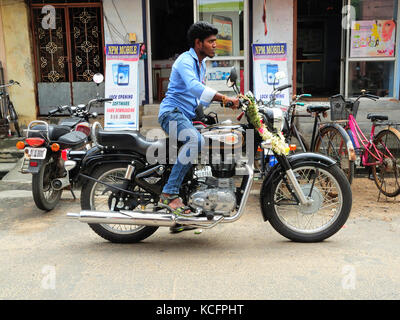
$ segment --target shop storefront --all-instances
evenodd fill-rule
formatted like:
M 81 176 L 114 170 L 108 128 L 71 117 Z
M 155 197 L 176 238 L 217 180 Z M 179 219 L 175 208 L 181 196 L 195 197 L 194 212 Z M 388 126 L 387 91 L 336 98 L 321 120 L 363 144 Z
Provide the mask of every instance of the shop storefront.
M 379 102 L 399 99 L 400 84 L 399 55 L 399 10 L 398 0 L 187 0 L 99 0 L 55 1 L 31 0 L 24 5 L 28 14 L 27 24 L 31 33 L 31 42 L 26 43 L 32 53 L 32 71 L 30 75 L 34 82 L 35 103 L 38 116 L 45 114 L 52 105 L 83 103 L 97 92 L 91 81 L 94 72 L 105 72 L 104 45 L 135 42 L 144 44 L 145 49 L 139 61 L 139 85 L 140 105 L 158 104 L 165 94 L 172 65 L 179 54 L 188 49 L 185 33 L 194 21 L 204 20 L 214 24 L 219 30 L 217 56 L 207 62 L 207 84 L 219 91 L 228 92 L 225 84 L 230 68 L 235 66 L 240 76 L 239 83 L 241 91 L 254 90 L 257 81 L 252 45 L 279 44 L 284 46 L 287 77 L 287 83 L 294 85 L 289 94 L 311 93 L 316 101 L 327 102 L 330 96 L 339 93 L 351 98 L 363 89 L 383 98 Z M 11 53 L 7 57 L 9 65 L 13 60 Z M 6 37 L 6 48 L 12 38 Z M 14 12 L 8 5 L 4 10 Z M 277 68 L 270 68 L 271 73 Z M 101 86 L 100 95 L 104 92 Z
M 295 13 L 294 30 L 296 42 L 295 46 L 296 66 L 296 92 L 310 92 L 321 98 L 329 96 L 339 92 L 349 97 L 359 94 L 364 89 L 375 95 L 386 98 L 398 98 L 399 94 L 398 55 L 398 0 L 348 0 L 340 1 L 320 0 L 296 0 L 294 9 Z
M 175 0 L 170 1 L 156 0 L 146 0 L 147 32 L 150 36 L 148 43 L 148 50 L 152 53 L 149 57 L 148 66 L 150 79 L 149 83 L 152 87 L 152 94 L 149 98 L 149 103 L 159 102 L 165 94 L 169 76 L 173 62 L 178 55 L 189 48 L 186 39 L 186 33 L 190 25 L 197 21 L 208 21 L 217 27 L 219 31 L 217 38 L 217 55 L 211 60 L 207 61 L 207 67 L 206 84 L 219 91 L 227 91 L 226 82 L 231 67 L 235 66 L 240 73 L 240 86 L 242 91 L 249 89 L 249 79 L 250 75 L 249 62 L 250 58 L 249 21 L 249 0 L 189 0 L 185 1 Z

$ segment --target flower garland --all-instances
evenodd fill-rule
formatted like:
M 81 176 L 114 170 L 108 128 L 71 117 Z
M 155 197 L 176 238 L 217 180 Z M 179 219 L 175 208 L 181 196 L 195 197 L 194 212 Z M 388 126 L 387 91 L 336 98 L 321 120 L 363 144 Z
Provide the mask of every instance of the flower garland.
M 253 96 L 249 95 L 240 95 L 240 98 L 247 100 L 250 102 L 247 107 L 246 110 L 250 123 L 254 126 L 256 130 L 260 135 L 263 141 L 271 141 L 271 148 L 273 152 L 279 155 L 288 155 L 290 150 L 288 146 L 282 133 L 280 132 L 274 134 L 269 131 L 266 126 L 263 122 L 258 111 L 258 108 Z

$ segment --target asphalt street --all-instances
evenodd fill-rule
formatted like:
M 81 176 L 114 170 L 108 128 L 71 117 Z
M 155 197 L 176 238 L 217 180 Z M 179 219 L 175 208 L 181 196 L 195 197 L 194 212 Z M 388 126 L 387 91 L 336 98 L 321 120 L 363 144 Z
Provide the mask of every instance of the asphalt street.
M 221 225 L 197 235 L 192 231 L 170 235 L 168 228 L 161 228 L 154 234 L 141 243 L 123 245 L 109 243 L 98 236 L 85 224 L 66 218 L 66 212 L 78 212 L 80 208 L 79 200 L 73 200 L 70 193 L 64 192 L 62 202 L 52 212 L 43 212 L 34 206 L 29 184 L 0 181 L 0 299 L 183 299 L 187 300 L 196 299 L 301 299 L 400 299 L 400 251 L 399 240 L 400 222 L 398 218 L 387 221 L 362 217 L 350 218 L 338 233 L 322 243 L 304 244 L 290 242 L 273 230 L 269 223 L 263 221 L 259 207 L 259 196 L 256 188 L 251 192 L 244 217 L 234 223 Z

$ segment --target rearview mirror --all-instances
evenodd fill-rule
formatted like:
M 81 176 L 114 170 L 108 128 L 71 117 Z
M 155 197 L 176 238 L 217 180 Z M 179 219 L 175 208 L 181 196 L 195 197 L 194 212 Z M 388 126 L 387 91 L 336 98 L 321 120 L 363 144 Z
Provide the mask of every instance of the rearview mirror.
M 230 74 L 227 80 L 227 86 L 229 87 L 233 87 L 236 83 L 237 79 L 237 75 L 236 68 L 234 67 L 232 67 L 230 71 Z
M 100 73 L 96 73 L 93 77 L 93 81 L 98 85 L 104 81 L 104 76 Z
M 286 78 L 286 76 L 285 72 L 281 71 L 280 71 L 276 73 L 275 74 L 275 78 L 276 80 L 280 80 Z

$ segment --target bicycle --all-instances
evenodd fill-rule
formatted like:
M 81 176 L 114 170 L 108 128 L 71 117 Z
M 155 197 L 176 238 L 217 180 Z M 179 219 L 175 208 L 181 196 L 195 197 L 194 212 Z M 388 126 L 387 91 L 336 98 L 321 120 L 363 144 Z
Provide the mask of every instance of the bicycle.
M 19 125 L 18 120 L 18 116 L 16 112 L 13 104 L 10 98 L 8 93 L 5 89 L 14 85 L 18 85 L 20 86 L 19 82 L 10 79 L 9 83 L 2 85 L 0 85 L 0 89 L 2 89 L 2 92 L 0 92 L 0 98 L 3 102 L 4 101 L 1 105 L 0 112 L 0 118 L 3 118 L 5 121 L 5 126 L 7 127 L 8 135 L 11 136 L 10 123 L 13 123 L 14 129 L 19 137 L 23 136 L 21 134 Z
M 361 98 L 367 98 L 376 101 L 380 97 L 369 94 L 363 89 L 361 93 L 354 101 L 350 100 L 345 100 L 341 94 L 335 95 L 330 98 L 331 110 L 331 120 L 342 124 L 344 129 L 348 134 L 354 147 L 356 154 L 360 156 L 360 165 L 370 168 L 372 174 L 376 185 L 380 192 L 389 197 L 394 197 L 400 194 L 400 180 L 399 176 L 400 168 L 400 132 L 388 122 L 383 122 L 388 120 L 388 116 L 380 114 L 370 113 L 366 116 L 372 123 L 369 140 L 364 135 L 357 122 L 356 117 Z M 376 134 L 375 131 L 378 126 L 386 126 Z M 340 149 L 343 147 L 340 142 L 336 147 Z
M 350 138 L 346 131 L 339 125 L 335 123 L 322 123 L 321 116 L 327 117 L 327 112 L 330 108 L 329 106 L 319 105 L 310 105 L 306 107 L 309 114 L 298 114 L 296 111 L 296 106 L 304 106 L 305 104 L 299 101 L 304 98 L 308 98 L 312 96 L 311 94 L 302 94 L 300 95 L 295 95 L 287 111 L 285 122 L 284 134 L 286 139 L 289 144 L 293 143 L 300 146 L 301 150 L 304 152 L 312 151 L 324 154 L 335 160 L 339 166 L 344 172 L 350 184 L 354 176 L 354 162 L 356 158 L 355 152 Z M 296 126 L 296 118 L 301 118 L 304 117 L 314 117 L 314 121 L 310 143 L 307 142 L 303 135 Z M 335 147 L 339 144 L 340 148 Z M 294 139 L 298 140 L 295 143 Z

